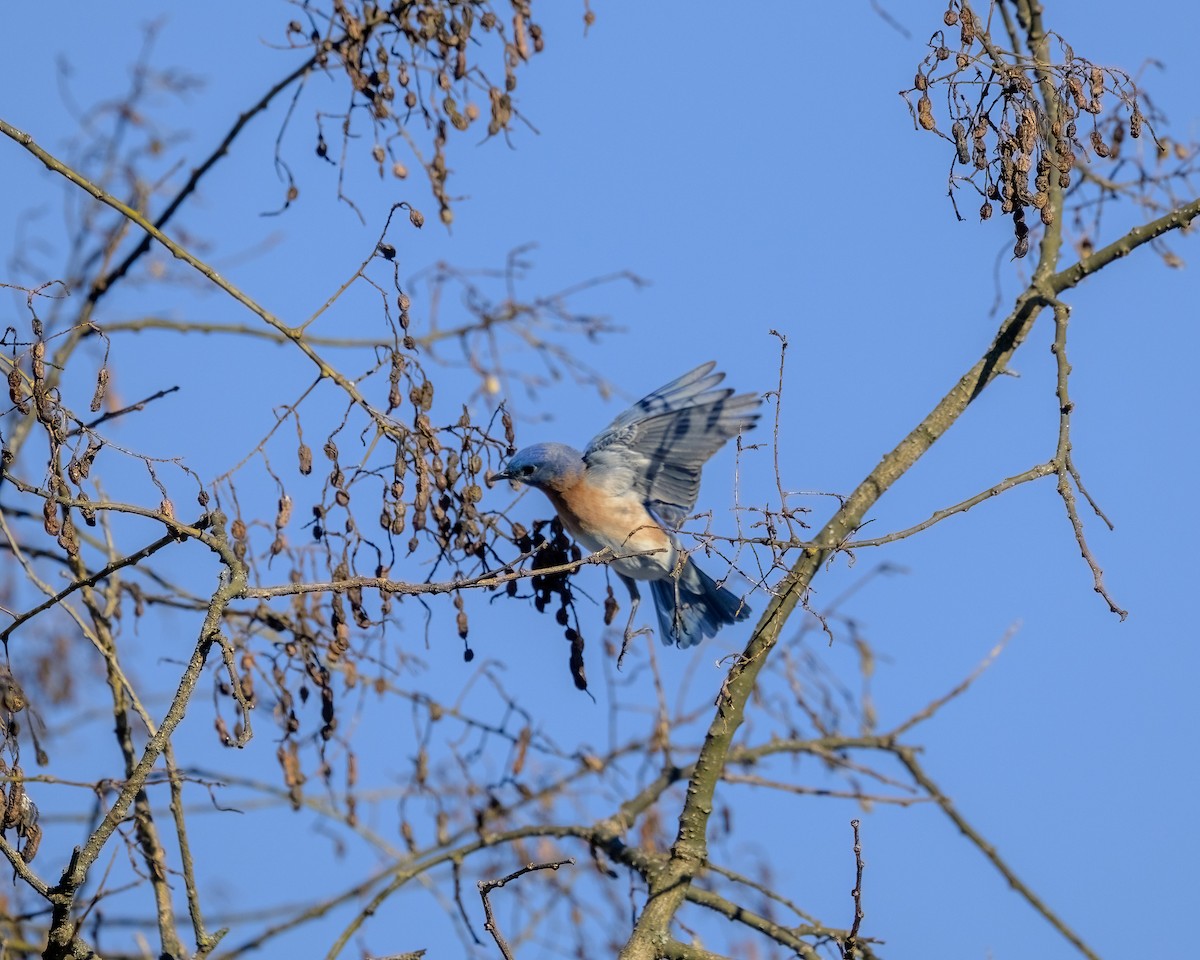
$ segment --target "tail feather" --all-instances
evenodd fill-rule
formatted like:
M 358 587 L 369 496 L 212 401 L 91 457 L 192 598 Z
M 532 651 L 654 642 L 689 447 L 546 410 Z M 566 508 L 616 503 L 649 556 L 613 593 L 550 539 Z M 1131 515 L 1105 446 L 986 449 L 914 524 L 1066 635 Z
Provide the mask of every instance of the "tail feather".
M 661 640 L 666 645 L 677 644 L 681 649 L 696 645 L 706 638 L 714 636 L 722 626 L 747 619 L 751 609 L 732 591 L 719 585 L 692 561 L 688 560 L 679 575 L 651 581 L 650 585 L 658 616 Z

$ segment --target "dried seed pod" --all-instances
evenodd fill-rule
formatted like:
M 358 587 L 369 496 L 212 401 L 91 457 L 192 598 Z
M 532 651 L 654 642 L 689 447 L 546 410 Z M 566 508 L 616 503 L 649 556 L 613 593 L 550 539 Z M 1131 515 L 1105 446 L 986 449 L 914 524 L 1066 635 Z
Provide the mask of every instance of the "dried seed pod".
M 8 379 L 10 399 L 22 415 L 28 414 L 30 410 L 24 386 L 24 380 L 18 368 L 14 365 L 9 370 Z
M 332 463 L 337 463 L 338 459 L 338 448 L 332 438 L 330 438 L 325 442 L 323 449 L 325 455 Z
M 956 56 L 956 67 L 961 70 L 966 68 L 969 64 L 969 56 L 963 52 L 959 52 Z
M 952 127 L 952 135 L 955 142 L 957 158 L 958 162 L 965 165 L 969 163 L 971 159 L 971 155 L 965 125 L 959 121 L 955 121 Z
M 990 202 L 985 201 L 981 206 L 980 211 L 980 217 L 981 221 L 985 221 L 991 218 L 993 212 L 993 208 Z
M 277 515 L 275 519 L 275 525 L 278 530 L 285 527 L 290 520 L 292 513 L 293 503 L 290 496 L 285 493 L 279 497 Z
M 1036 113 L 1030 108 L 1024 108 L 1017 125 L 1016 134 L 1021 154 L 1031 154 L 1036 144 L 1038 130 Z
M 20 856 L 23 862 L 27 865 L 33 861 L 39 848 L 43 833 L 41 827 L 35 822 L 24 829 L 25 842 L 20 851 Z
M 24 785 L 21 779 L 23 773 L 19 765 L 14 765 L 11 774 L 13 781 L 10 785 L 9 792 L 0 821 L 0 829 L 7 830 L 16 827 L 20 821 L 22 802 L 25 797 Z
M 338 488 L 335 493 L 335 500 L 338 506 L 345 508 L 347 507 L 350 501 L 350 494 L 344 489 Z
M 927 77 L 919 70 L 914 77 L 914 86 L 916 90 L 923 92 L 927 90 L 929 85 Z
M 507 448 L 506 455 L 510 457 L 516 453 L 515 440 L 515 435 L 512 418 L 509 411 L 505 410 L 502 414 L 502 424 L 504 431 Z
M 43 502 L 44 530 L 50 537 L 57 537 L 61 531 L 61 525 L 58 518 L 58 513 L 56 505 L 52 499 L 48 498 Z
M 1083 94 L 1083 89 L 1082 80 L 1077 76 L 1073 74 L 1067 77 L 1068 89 L 1075 104 L 1080 110 L 1085 109 L 1087 102 Z
M 1130 136 L 1136 139 L 1140 137 L 1144 118 L 1139 109 L 1135 106 L 1130 119 Z
M 940 63 L 946 60 L 950 57 L 950 52 L 948 48 L 944 46 L 940 46 L 935 49 L 935 57 Z
M 959 18 L 958 13 L 952 9 L 947 9 L 944 14 L 943 19 L 944 23 L 948 26 L 952 26 L 959 22 Z
M 90 403 L 90 409 L 93 413 L 99 411 L 104 398 L 109 380 L 109 371 L 107 366 L 102 366 L 98 372 L 96 385 L 94 393 Z
M 231 525 L 231 533 L 235 540 L 242 541 L 246 538 L 246 525 L 242 519 L 239 517 L 234 519 Z
M 416 208 L 410 207 L 409 210 L 409 217 L 410 221 L 414 227 L 419 228 L 423 227 L 424 221 L 424 216 Z
M 1102 69 L 1094 64 L 1090 71 L 1090 92 L 1093 99 L 1099 99 L 1104 94 L 1104 77 Z
M 1053 224 L 1055 217 L 1053 206 L 1047 205 L 1040 209 L 1040 217 L 1043 224 L 1049 226 Z
M 977 32 L 973 13 L 970 11 L 964 11 L 960 19 L 960 35 L 961 43 L 964 48 L 969 48 L 973 43 L 977 36 Z
M 1102 158 L 1108 157 L 1110 153 L 1108 145 L 1104 143 L 1103 137 L 1099 131 L 1094 129 L 1090 134 L 1091 146 L 1096 155 Z
M 934 130 L 936 126 L 932 113 L 932 105 L 928 95 L 923 94 L 918 103 L 918 121 L 921 127 L 927 130 Z
M 31 352 L 33 377 L 35 381 L 42 381 L 45 377 L 45 365 L 44 361 L 45 347 L 44 341 L 39 340 L 33 344 Z

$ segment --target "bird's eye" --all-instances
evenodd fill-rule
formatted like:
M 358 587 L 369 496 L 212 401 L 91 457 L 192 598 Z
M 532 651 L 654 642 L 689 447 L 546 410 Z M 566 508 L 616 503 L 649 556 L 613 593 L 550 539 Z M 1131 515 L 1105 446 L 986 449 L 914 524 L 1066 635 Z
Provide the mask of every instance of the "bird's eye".
M 530 464 L 525 466 L 521 470 L 521 475 L 527 477 L 532 476 L 535 471 L 535 467 Z

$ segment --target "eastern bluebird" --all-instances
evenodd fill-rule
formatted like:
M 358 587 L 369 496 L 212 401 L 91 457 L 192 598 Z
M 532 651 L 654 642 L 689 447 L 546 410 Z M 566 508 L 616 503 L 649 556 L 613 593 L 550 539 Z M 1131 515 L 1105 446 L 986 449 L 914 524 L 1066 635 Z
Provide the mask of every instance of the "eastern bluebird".
M 746 619 L 750 608 L 731 591 L 716 584 L 681 547 L 674 532 L 696 505 L 703 464 L 730 438 L 756 424 L 761 398 L 716 387 L 724 378 L 711 361 L 661 387 L 630 407 L 580 451 L 561 443 L 539 443 L 520 450 L 495 477 L 530 485 L 546 493 L 571 537 L 593 552 L 608 547 L 617 558 L 610 565 L 630 591 L 631 607 L 627 640 L 640 602 L 636 580 L 648 581 L 656 606 L 663 644 L 686 648 L 714 635 L 723 625 Z

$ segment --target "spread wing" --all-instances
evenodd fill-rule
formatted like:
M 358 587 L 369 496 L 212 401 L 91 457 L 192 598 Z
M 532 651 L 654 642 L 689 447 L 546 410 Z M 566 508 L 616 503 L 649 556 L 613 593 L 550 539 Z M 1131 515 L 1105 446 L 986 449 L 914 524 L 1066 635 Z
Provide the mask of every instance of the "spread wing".
M 617 417 L 606 429 L 591 440 L 583 455 L 591 475 L 614 492 L 635 491 L 658 517 L 675 527 L 693 510 L 698 496 L 702 465 L 729 439 L 754 425 L 759 416 L 760 397 L 752 394 L 735 395 L 732 389 L 718 387 L 725 374 L 714 372 L 715 362 L 709 362 L 652 392 Z

